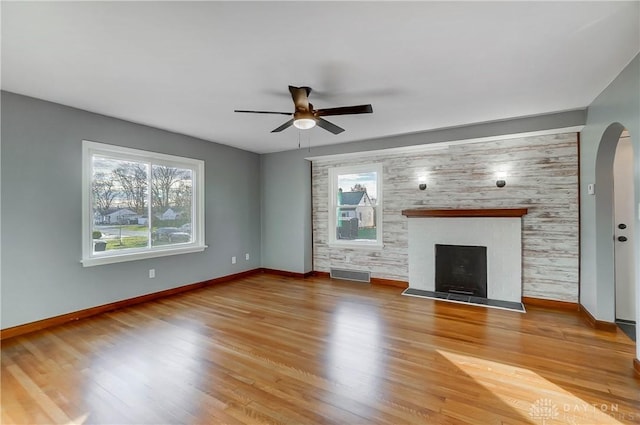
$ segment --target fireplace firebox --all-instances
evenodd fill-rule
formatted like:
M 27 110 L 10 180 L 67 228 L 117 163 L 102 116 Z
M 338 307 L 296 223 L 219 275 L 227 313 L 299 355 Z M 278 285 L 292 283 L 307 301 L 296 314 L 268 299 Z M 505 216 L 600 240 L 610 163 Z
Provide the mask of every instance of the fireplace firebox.
M 436 292 L 441 292 L 472 296 L 483 298 L 487 298 L 487 247 L 483 246 L 449 245 L 435 244 L 435 288 Z

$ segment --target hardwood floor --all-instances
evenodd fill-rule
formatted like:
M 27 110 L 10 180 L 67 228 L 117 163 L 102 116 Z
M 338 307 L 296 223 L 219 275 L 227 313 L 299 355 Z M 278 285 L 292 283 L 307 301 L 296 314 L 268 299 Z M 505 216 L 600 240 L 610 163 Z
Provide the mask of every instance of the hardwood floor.
M 620 331 L 613 333 L 592 329 L 583 322 L 578 313 L 531 307 L 526 314 L 439 302 L 400 295 L 402 289 L 317 278 L 300 279 L 264 274 L 258 275 L 135 306 L 1 342 L 1 423 L 217 424 L 243 424 L 599 424 L 640 423 L 640 381 L 633 373 L 634 343 Z

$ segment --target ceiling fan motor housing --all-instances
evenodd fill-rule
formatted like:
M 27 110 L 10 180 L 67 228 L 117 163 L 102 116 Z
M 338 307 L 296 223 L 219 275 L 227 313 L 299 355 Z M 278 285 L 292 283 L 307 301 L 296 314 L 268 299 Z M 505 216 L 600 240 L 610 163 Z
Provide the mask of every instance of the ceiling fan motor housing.
M 308 102 L 308 97 L 312 90 L 310 87 L 305 86 L 301 87 L 289 86 L 289 90 L 296 109 L 293 114 L 284 112 L 266 111 L 234 110 L 235 112 L 288 115 L 293 115 L 293 118 L 272 131 L 272 133 L 281 131 L 293 125 L 297 128 L 304 130 L 312 128 L 316 125 L 334 134 L 338 134 L 344 131 L 344 129 L 326 120 L 322 117 L 329 116 L 358 114 L 373 113 L 372 105 L 368 104 L 315 110 L 312 104 Z
M 314 115 L 311 111 L 296 111 L 294 114 L 294 120 L 306 119 L 310 119 L 314 120 L 316 119 Z

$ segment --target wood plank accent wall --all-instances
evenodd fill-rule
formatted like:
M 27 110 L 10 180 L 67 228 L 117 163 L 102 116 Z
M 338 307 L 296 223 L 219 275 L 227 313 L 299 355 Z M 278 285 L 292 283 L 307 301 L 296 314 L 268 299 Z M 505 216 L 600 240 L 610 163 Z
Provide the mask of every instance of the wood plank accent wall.
M 528 208 L 528 213 L 523 218 L 523 296 L 578 303 L 579 277 L 578 133 L 559 134 L 462 144 L 419 152 L 378 154 L 361 158 L 319 159 L 312 162 L 314 270 L 328 272 L 331 266 L 369 272 L 375 278 L 408 281 L 408 220 L 401 211 L 424 208 L 443 209 Z M 333 248 L 328 246 L 328 171 L 330 167 L 372 163 L 383 163 L 383 236 L 384 247 L 382 251 Z M 495 187 L 497 171 L 505 171 L 507 175 L 505 188 Z M 418 190 L 420 176 L 426 176 L 427 190 Z

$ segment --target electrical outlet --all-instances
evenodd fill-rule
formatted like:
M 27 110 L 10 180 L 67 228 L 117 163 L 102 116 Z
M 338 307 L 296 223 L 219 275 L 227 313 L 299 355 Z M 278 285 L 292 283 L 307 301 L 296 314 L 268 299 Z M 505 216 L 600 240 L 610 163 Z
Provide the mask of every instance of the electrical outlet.
M 232 264 L 236 264 L 237 261 L 236 256 L 232 256 L 231 258 L 231 262 Z
M 155 269 L 149 269 L 149 278 L 155 278 Z
M 245 258 L 247 261 L 250 260 L 250 256 L 249 253 L 246 253 L 245 256 Z

